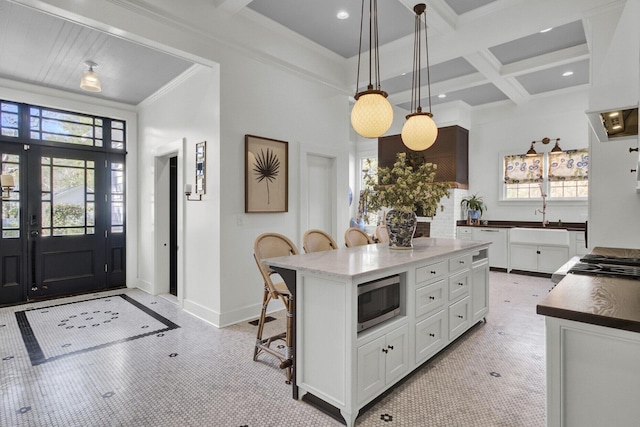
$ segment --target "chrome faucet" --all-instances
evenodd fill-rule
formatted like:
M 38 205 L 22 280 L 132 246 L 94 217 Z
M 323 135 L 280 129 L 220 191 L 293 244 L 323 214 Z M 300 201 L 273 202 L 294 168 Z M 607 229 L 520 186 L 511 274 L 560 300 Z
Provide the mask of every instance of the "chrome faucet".
M 542 200 L 543 201 L 542 210 L 538 209 L 534 212 L 534 214 L 541 213 L 543 217 L 542 218 L 542 226 L 545 227 L 549 224 L 548 220 L 546 220 L 546 200 L 547 194 L 543 191 L 542 184 L 539 184 Z

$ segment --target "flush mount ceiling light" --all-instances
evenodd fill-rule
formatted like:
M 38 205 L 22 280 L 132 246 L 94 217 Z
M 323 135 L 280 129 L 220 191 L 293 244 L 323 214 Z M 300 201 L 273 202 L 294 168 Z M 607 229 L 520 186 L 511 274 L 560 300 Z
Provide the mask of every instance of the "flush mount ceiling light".
M 573 71 L 567 71 L 562 74 L 563 77 L 567 77 L 572 75 L 574 74 Z
M 349 13 L 346 11 L 339 11 L 336 16 L 337 16 L 337 18 L 341 20 L 345 20 L 345 19 L 349 18 Z
M 88 68 L 88 70 L 84 71 L 82 77 L 80 85 L 81 89 L 91 92 L 101 92 L 101 86 L 100 81 L 97 75 L 94 71 L 94 68 L 98 68 L 98 64 L 92 61 L 85 61 L 84 63 Z
M 405 116 L 407 120 L 402 128 L 401 137 L 404 144 L 410 149 L 416 151 L 420 151 L 425 150 L 434 144 L 438 134 L 438 129 L 436 123 L 432 120 L 431 105 L 431 96 L 429 62 L 428 53 L 428 41 L 426 21 L 426 6 L 423 2 L 414 6 L 415 17 L 414 36 L 413 73 L 411 103 L 411 114 Z M 423 26 L 424 28 L 428 94 L 429 112 L 423 112 L 421 105 L 421 65 L 422 53 L 421 32 Z
M 351 122 L 354 129 L 358 134 L 366 138 L 376 138 L 384 134 L 390 127 L 393 121 L 393 109 L 387 98 L 387 93 L 381 90 L 379 64 L 378 26 L 377 7 L 377 0 L 369 0 L 369 83 L 366 90 L 356 93 L 355 97 L 356 102 L 351 112 Z M 362 53 L 362 40 L 365 9 L 364 10 L 365 0 L 362 0 L 358 62 L 356 87 L 357 91 L 360 79 L 360 65 Z M 372 74 L 375 78 L 375 89 L 372 81 Z

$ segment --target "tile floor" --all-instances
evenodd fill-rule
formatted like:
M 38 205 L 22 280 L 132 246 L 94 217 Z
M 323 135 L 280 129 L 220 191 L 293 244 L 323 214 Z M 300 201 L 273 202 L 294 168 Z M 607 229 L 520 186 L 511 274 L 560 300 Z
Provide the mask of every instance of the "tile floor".
M 294 401 L 275 360 L 264 354 L 259 362 L 251 361 L 256 327 L 246 322 L 222 329 L 217 329 L 183 312 L 172 301 L 133 289 L 129 289 L 28 304 L 0 309 L 0 426 L 221 426 L 240 427 L 285 426 L 337 426 L 342 425 L 307 403 Z M 491 272 L 491 305 L 486 324 L 477 325 L 359 417 L 356 426 L 475 426 L 543 426 L 545 421 L 544 318 L 535 314 L 535 305 L 551 287 L 550 279 Z M 275 313 L 277 320 L 267 324 L 267 330 L 281 327 L 284 321 L 281 313 Z

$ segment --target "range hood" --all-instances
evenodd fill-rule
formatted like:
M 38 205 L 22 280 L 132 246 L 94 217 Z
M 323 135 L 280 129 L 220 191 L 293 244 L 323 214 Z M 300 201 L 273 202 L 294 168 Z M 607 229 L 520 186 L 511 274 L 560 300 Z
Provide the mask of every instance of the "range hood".
M 638 137 L 638 105 L 621 108 L 615 108 L 598 111 L 586 111 L 589 122 L 594 133 L 600 142 L 623 140 Z

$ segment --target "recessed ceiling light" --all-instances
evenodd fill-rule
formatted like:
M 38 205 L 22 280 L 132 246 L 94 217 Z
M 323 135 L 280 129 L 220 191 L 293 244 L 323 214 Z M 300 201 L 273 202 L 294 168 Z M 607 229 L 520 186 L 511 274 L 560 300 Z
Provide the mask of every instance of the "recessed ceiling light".
M 616 117 L 620 114 L 617 112 L 611 112 L 610 114 L 609 112 L 609 117 Z
M 567 71 L 562 74 L 563 77 L 567 77 L 572 75 L 574 74 L 573 71 Z
M 550 31 L 554 28 L 553 27 L 549 27 L 549 28 L 544 29 L 539 32 L 541 33 L 545 33 Z
M 438 98 L 446 98 L 447 95 L 443 93 L 441 94 L 440 95 L 439 93 Z
M 339 11 L 337 14 L 337 18 L 341 20 L 345 20 L 346 19 L 349 17 L 349 13 L 345 11 Z
M 622 126 L 620 125 L 614 125 L 612 128 L 612 129 L 617 130 L 622 128 Z

